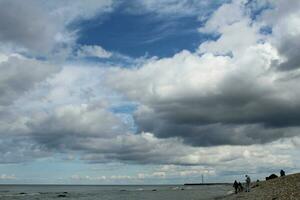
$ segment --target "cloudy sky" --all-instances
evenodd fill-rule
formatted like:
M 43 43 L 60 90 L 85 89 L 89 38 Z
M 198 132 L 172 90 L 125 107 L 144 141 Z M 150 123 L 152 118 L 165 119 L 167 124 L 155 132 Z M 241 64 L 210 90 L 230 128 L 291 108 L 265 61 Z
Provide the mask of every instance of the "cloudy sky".
M 55 183 L 78 184 L 138 184 L 200 182 L 202 174 L 206 181 L 231 181 L 236 178 L 241 180 L 246 172 L 254 178 L 260 178 L 284 168 L 288 174 L 300 170 L 300 129 L 300 1 L 296 0 L 94 0 L 87 1 L 81 0 L 0 0 L 0 183 Z

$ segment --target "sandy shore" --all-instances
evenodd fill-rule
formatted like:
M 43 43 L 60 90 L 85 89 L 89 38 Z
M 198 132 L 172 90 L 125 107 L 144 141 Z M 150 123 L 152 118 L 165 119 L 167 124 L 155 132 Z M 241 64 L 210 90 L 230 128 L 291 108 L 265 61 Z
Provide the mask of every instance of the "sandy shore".
M 262 181 L 257 184 L 258 183 L 253 183 L 251 192 L 247 193 L 246 192 L 242 192 L 237 194 L 233 194 L 222 198 L 217 198 L 220 200 L 234 200 L 238 199 L 253 200 L 300 200 L 300 173 L 289 175 L 266 181 Z

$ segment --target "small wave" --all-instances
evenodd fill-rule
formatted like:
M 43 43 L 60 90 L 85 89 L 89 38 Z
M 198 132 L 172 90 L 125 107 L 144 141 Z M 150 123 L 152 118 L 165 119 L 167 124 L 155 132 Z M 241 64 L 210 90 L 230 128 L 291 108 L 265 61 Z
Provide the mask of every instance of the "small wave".
M 234 193 L 235 192 L 231 190 L 232 191 L 229 191 L 225 194 L 230 195 Z
M 173 187 L 172 190 L 179 190 L 181 188 L 179 187 Z
M 0 197 L 18 197 L 29 196 L 33 196 L 40 195 L 40 193 L 19 193 L 15 194 L 1 194 Z

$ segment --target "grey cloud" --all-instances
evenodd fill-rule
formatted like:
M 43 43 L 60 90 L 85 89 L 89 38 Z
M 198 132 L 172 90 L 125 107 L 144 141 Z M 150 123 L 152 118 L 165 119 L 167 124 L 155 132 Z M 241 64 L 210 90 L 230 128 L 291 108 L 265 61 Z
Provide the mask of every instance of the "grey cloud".
M 67 106 L 56 109 L 52 112 L 34 116 L 27 124 L 34 139 L 39 143 L 51 149 L 67 149 L 74 150 L 83 148 L 80 144 L 90 140 L 100 138 L 105 139 L 115 137 L 122 133 L 126 130 L 126 126 L 115 116 L 111 113 L 107 111 L 103 105 L 95 104 L 97 105 Z
M 3 45 L 10 46 L 15 50 L 24 51 L 24 48 L 29 54 L 40 55 L 49 55 L 49 53 L 56 53 L 66 51 L 73 46 L 77 37 L 76 32 L 77 30 L 72 29 L 69 25 L 77 20 L 88 19 L 98 15 L 111 12 L 113 9 L 115 4 L 113 0 L 103 0 L 101 1 L 95 0 L 87 2 L 79 0 L 69 1 L 59 1 L 29 0 L 25 1 L 21 0 L 0 0 L 0 25 L 1 29 L 0 34 L 0 42 Z
M 282 70 L 291 70 L 296 69 L 300 67 L 299 51 L 300 47 L 299 38 L 300 38 L 299 23 L 300 12 L 299 11 L 300 7 L 300 3 L 296 1 L 290 0 L 281 0 L 277 1 L 269 1 L 273 8 L 265 10 L 262 14 L 261 20 L 272 28 L 272 34 L 274 38 L 274 43 L 278 48 L 278 50 L 282 56 L 284 56 L 286 60 L 280 64 L 279 69 Z
M 0 34 L 0 42 L 5 43 L 3 44 L 10 43 L 19 47 L 29 49 L 35 52 L 41 52 L 45 53 L 51 50 L 56 43 L 57 34 L 62 33 L 64 27 L 62 23 L 58 20 L 52 19 L 47 10 L 43 9 L 43 7 L 39 1 L 33 0 L 24 1 L 20 0 L 0 0 L 0 25 L 1 29 Z
M 52 154 L 40 145 L 33 142 L 30 137 L 20 135 L 18 136 L 8 135 L 1 133 L 0 136 L 0 164 L 17 163 L 22 163 L 32 161 L 36 159 L 48 157 Z
M 153 102 L 148 105 L 153 110 L 152 113 L 155 113 L 154 119 L 159 118 L 163 122 L 169 122 L 180 125 L 200 125 L 220 123 L 229 124 L 250 124 L 261 123 L 269 127 L 282 127 L 299 125 L 299 120 L 300 115 L 299 110 L 300 106 L 298 102 L 295 102 L 295 99 L 280 99 L 280 93 L 269 91 L 264 92 L 262 88 L 255 88 L 255 83 L 249 84 L 243 84 L 243 81 L 238 81 L 237 85 L 233 80 L 230 84 L 224 83 L 223 84 L 220 89 L 221 93 L 216 95 L 212 94 L 204 97 L 201 96 L 187 97 L 177 100 L 173 100 L 169 102 Z M 134 116 L 138 119 L 143 119 L 144 115 L 149 113 L 143 111 Z
M 31 141 L 34 144 L 42 150 L 47 152 L 69 153 L 79 152 L 82 156 L 81 159 L 91 163 L 96 163 L 118 161 L 126 163 L 135 163 L 144 164 L 148 163 L 159 164 L 165 163 L 170 164 L 187 164 L 191 165 L 199 163 L 207 163 L 206 159 L 194 160 L 188 156 L 193 152 L 193 148 L 182 144 L 180 140 L 175 138 L 171 139 L 157 139 L 154 135 L 149 133 L 135 134 L 128 132 L 128 127 L 117 117 L 112 113 L 108 111 L 106 105 L 92 104 L 88 106 L 65 106 L 56 109 L 52 112 L 46 112 L 42 114 L 34 115 L 27 120 L 26 125 L 27 128 L 26 135 Z M 196 153 L 196 157 L 201 156 Z
M 41 115 L 33 116 L 26 124 L 28 128 L 28 135 L 35 143 L 43 148 L 53 152 L 67 153 L 72 152 L 83 152 L 82 159 L 93 163 L 117 161 L 139 163 L 172 163 L 183 164 L 190 161 L 178 158 L 187 156 L 189 153 L 184 148 L 184 146 L 176 147 L 180 142 L 176 139 L 166 140 L 160 140 L 154 137 L 150 134 L 146 134 L 136 135 L 129 132 L 125 124 L 113 114 L 108 111 L 105 105 L 94 104 L 87 106 L 68 106 L 56 109 L 53 113 L 45 113 Z M 181 151 L 176 151 L 177 147 Z
M 53 65 L 45 61 L 41 61 L 33 59 L 29 59 L 18 56 L 8 56 L 6 61 L 2 61 L 0 64 L 0 151 L 0 163 L 15 163 L 31 161 L 38 158 L 49 156 L 49 153 L 43 150 L 40 145 L 35 143 L 32 138 L 27 135 L 28 129 L 25 124 L 29 117 L 14 106 L 15 102 L 36 86 L 60 70 L 59 65 Z
M 1 130 L 0 141 L 0 148 L 1 152 L 0 156 L 2 163 L 13 163 L 28 162 L 35 159 L 44 158 L 59 153 L 63 155 L 72 155 L 76 154 L 82 160 L 89 163 L 102 163 L 117 162 L 139 164 L 164 164 L 213 166 L 219 169 L 226 168 L 227 165 L 235 166 L 235 163 L 245 164 L 245 158 L 250 158 L 261 164 L 258 166 L 266 166 L 270 164 L 283 166 L 280 162 L 284 162 L 284 165 L 290 165 L 289 158 L 285 157 L 282 151 L 277 154 L 271 153 L 281 149 L 275 145 L 285 145 L 285 148 L 294 148 L 289 142 L 275 144 L 271 144 L 264 146 L 250 146 L 246 147 L 238 146 L 225 146 L 202 148 L 196 147 L 192 147 L 183 143 L 181 137 L 176 137 L 161 139 L 150 133 L 146 133 L 136 134 L 126 131 L 127 127 L 112 113 L 108 109 L 107 105 L 95 103 L 88 106 L 84 105 L 63 106 L 52 111 L 34 113 L 25 120 L 18 120 L 25 125 L 24 130 L 18 133 Z M 205 134 L 203 139 L 210 137 L 223 137 L 218 129 L 215 133 L 207 134 L 204 127 L 201 127 Z M 240 141 L 239 137 L 245 137 L 238 131 L 245 127 L 237 127 L 234 134 L 238 141 Z M 192 132 L 184 132 L 190 134 L 189 139 L 194 140 L 196 144 L 200 138 L 197 136 L 193 138 Z M 219 125 L 217 128 L 224 130 L 229 133 L 232 128 Z M 12 124 L 6 129 L 11 130 L 18 128 Z M 252 126 L 247 128 L 254 130 L 260 130 L 259 127 Z M 258 133 L 257 140 L 261 140 L 261 134 Z M 251 138 L 256 139 L 254 135 L 251 132 Z M 297 132 L 299 129 L 291 130 Z M 246 142 L 250 138 L 245 138 Z M 229 140 L 234 139 L 231 136 Z M 194 144 L 191 140 L 189 143 Z M 210 129 L 214 127 L 206 127 Z M 180 133 L 180 126 L 178 130 Z
M 38 83 L 44 80 L 53 74 L 59 71 L 60 67 L 57 65 L 53 65 L 47 62 L 40 61 L 32 59 L 20 58 L 12 56 L 7 59 L 9 60 L 0 63 L 0 105 L 3 106 L 11 104 L 26 92 L 34 87 Z
M 283 40 L 279 47 L 279 49 L 280 53 L 286 57 L 287 61 L 284 62 L 280 64 L 279 69 L 284 70 L 291 70 L 300 68 L 300 53 L 299 55 L 300 48 L 300 44 L 299 40 L 300 36 L 300 32 L 299 35 L 293 36 L 288 37 Z
M 98 141 L 99 147 L 100 148 L 90 149 L 86 153 L 86 154 L 82 159 L 92 163 L 104 162 L 119 161 L 126 163 L 145 164 L 183 164 L 194 164 L 189 160 L 184 158 L 189 154 L 188 150 L 183 147 L 177 140 L 158 140 L 150 135 L 145 134 L 139 135 L 129 135 L 127 134 L 113 139 L 109 141 L 101 140 L 103 141 Z
M 140 109 L 135 113 L 134 117 L 140 131 L 147 131 L 155 133 L 156 136 L 164 138 L 173 137 L 180 137 L 184 139 L 186 143 L 196 146 L 205 146 L 231 144 L 232 145 L 246 145 L 260 143 L 265 143 L 276 140 L 283 137 L 289 137 L 298 135 L 297 131 L 291 131 L 290 126 L 299 126 L 299 113 L 297 107 L 290 107 L 289 103 L 283 104 L 275 104 L 270 100 L 262 103 L 254 100 L 245 103 L 237 102 L 228 104 L 224 104 L 224 98 L 219 98 L 215 99 L 202 99 L 190 101 L 173 102 L 169 104 L 151 105 L 154 110 Z M 254 104 L 254 106 L 247 106 L 247 104 Z M 226 100 L 230 102 L 230 97 Z
M 140 130 L 152 132 L 158 137 L 161 138 L 178 137 L 183 138 L 185 143 L 189 145 L 198 146 L 205 146 L 228 145 L 246 145 L 266 143 L 285 137 L 291 137 L 299 134 L 297 131 L 293 131 L 289 128 L 266 127 L 265 125 L 261 124 L 244 124 L 246 125 L 235 123 L 230 124 L 222 123 L 212 123 L 208 125 L 192 124 L 191 123 L 185 124 L 181 122 L 179 123 L 173 122 L 169 120 L 162 119 L 156 116 L 148 116 L 146 116 L 150 118 L 143 121 L 137 117 L 135 118 Z M 196 121 L 200 118 L 190 118 L 194 121 Z M 142 114 L 147 115 L 146 112 Z

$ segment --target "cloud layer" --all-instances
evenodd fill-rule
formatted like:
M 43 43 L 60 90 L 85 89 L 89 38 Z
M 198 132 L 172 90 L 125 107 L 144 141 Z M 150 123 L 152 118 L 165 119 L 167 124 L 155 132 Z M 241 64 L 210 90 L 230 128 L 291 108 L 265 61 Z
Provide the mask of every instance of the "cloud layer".
M 235 0 L 229 3 L 224 3 L 211 14 L 197 14 L 197 10 L 212 7 L 195 1 L 143 1 L 141 10 L 157 14 L 162 18 L 176 13 L 182 17 L 199 15 L 199 34 L 206 34 L 214 38 L 201 43 L 194 52 L 183 50 L 171 57 L 161 58 L 140 58 L 135 61 L 136 66 L 124 67 L 114 63 L 94 62 L 92 58 L 106 58 L 122 56 L 105 50 L 99 44 L 91 45 L 76 44 L 80 27 L 76 27 L 76 23 L 109 13 L 122 4 L 118 1 L 109 0 L 84 2 L 80 1 L 26 1 L 14 0 L 10 1 L 0 0 L 0 26 L 5 28 L 0 34 L 0 163 L 11 163 L 28 162 L 41 158 L 52 157 L 58 154 L 64 158 L 74 154 L 76 159 L 90 163 L 101 163 L 120 162 L 128 164 L 144 164 L 167 165 L 152 173 L 146 173 L 135 176 L 111 176 L 110 179 L 138 179 L 158 177 L 189 176 L 202 173 L 231 174 L 227 166 L 235 166 L 232 171 L 267 171 L 269 166 L 278 169 L 282 167 L 293 168 L 300 162 L 293 156 L 299 151 L 300 95 L 298 88 L 300 80 L 299 58 L 298 54 L 300 31 L 300 4 L 293 1 L 251 1 Z M 140 11 L 133 12 L 134 6 L 128 6 L 128 12 L 137 15 Z M 83 178 L 79 175 L 74 175 L 72 179 L 92 179 L 89 177 Z M 103 180 L 108 178 L 100 175 L 96 180 Z M 3 175 L 1 179 L 9 179 L 9 176 Z M 201 171 L 195 168 L 201 164 Z
M 292 67 L 296 70 L 282 71 L 282 67 L 294 58 L 287 57 L 288 52 L 281 50 L 281 43 L 286 44 L 277 34 L 278 24 L 274 21 L 268 23 L 268 18 L 276 9 L 268 10 L 260 16 L 260 20 L 256 21 L 248 13 L 248 6 L 242 1 L 233 1 L 233 3 L 222 5 L 198 31 L 221 35 L 214 41 L 208 41 L 201 44 L 197 53 L 192 53 L 188 51 L 183 51 L 170 58 L 151 60 L 139 69 L 116 69 L 112 71 L 112 75 L 108 78 L 108 85 L 123 93 L 130 99 L 141 104 L 133 115 L 140 131 L 151 132 L 161 138 L 178 137 L 183 138 L 186 143 L 196 146 L 210 146 L 227 144 L 244 145 L 270 142 L 280 138 L 298 135 L 299 115 L 299 94 L 296 88 L 297 82 L 299 82 L 297 64 Z M 274 30 L 273 34 L 266 35 L 260 32 L 263 25 L 271 26 Z M 295 16 L 299 12 L 295 10 L 285 17 Z M 282 8 L 281 1 L 273 6 Z M 280 33 L 287 38 L 289 34 L 284 31 Z M 295 35 L 297 31 L 296 26 L 290 25 L 290 29 L 295 29 Z M 224 13 L 231 13 L 225 17 Z M 285 16 L 280 19 L 284 21 Z

